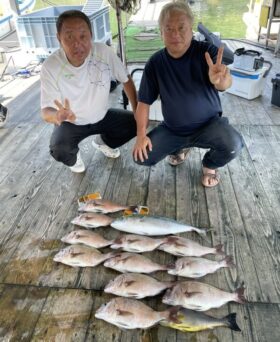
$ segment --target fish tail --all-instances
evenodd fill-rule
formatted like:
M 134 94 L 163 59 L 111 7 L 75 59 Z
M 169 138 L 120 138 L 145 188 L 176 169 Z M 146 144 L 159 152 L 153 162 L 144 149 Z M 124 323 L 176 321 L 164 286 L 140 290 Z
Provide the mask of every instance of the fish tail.
M 234 266 L 234 267 L 236 266 L 233 261 L 233 257 L 231 255 L 227 255 L 222 261 L 224 262 L 226 267 L 230 267 Z
M 164 270 L 171 270 L 175 269 L 175 263 L 170 263 L 164 266 L 165 267 Z
M 236 321 L 236 313 L 232 313 L 230 314 L 225 317 L 224 318 L 227 323 L 227 325 L 231 330 L 236 331 L 241 331 L 241 330 L 238 325 Z
M 201 228 L 195 228 L 194 230 L 199 234 L 205 236 L 206 236 L 207 232 L 211 230 L 208 228 L 203 228 L 205 229 Z
M 236 294 L 236 302 L 243 304 L 246 302 L 246 299 L 244 295 L 245 287 L 242 285 L 241 287 L 237 288 L 235 292 Z
M 216 254 L 220 254 L 224 255 L 225 254 L 223 250 L 222 251 L 223 245 L 224 244 L 219 244 L 215 246 L 214 246 L 216 253 Z
M 165 281 L 164 284 L 166 285 L 166 289 L 168 289 L 173 287 L 179 282 L 177 281 Z

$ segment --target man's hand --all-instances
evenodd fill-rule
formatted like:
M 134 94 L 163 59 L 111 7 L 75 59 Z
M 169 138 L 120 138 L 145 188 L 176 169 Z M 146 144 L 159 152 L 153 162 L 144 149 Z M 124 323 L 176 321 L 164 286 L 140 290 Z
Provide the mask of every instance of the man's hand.
M 209 67 L 209 76 L 210 82 L 214 85 L 217 90 L 224 90 L 230 87 L 231 85 L 231 76 L 229 71 L 226 65 L 222 64 L 222 59 L 223 55 L 224 47 L 220 47 L 218 50 L 217 59 L 216 58 L 216 63 L 214 64 L 208 52 L 205 53 L 205 55 L 206 61 Z
M 68 99 L 65 99 L 63 107 L 62 103 L 57 100 L 54 101 L 54 102 L 58 109 L 56 115 L 57 120 L 57 124 L 59 125 L 64 121 L 74 122 L 76 120 L 76 116 L 75 115 L 72 111 L 70 107 L 70 103 Z
M 138 159 L 142 162 L 144 162 L 145 159 L 148 159 L 148 151 L 152 151 L 152 144 L 150 138 L 146 136 L 142 137 L 137 137 L 136 142 L 133 149 L 133 156 L 135 161 L 138 161 Z

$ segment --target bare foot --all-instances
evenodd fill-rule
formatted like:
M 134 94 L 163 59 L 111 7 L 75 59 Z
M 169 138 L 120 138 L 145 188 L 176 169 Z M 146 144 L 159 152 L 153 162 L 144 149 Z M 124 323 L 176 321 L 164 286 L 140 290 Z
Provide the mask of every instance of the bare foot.
M 218 170 L 212 169 L 208 169 L 210 168 L 203 167 L 202 172 L 203 172 L 202 179 L 202 184 L 206 187 L 212 187 L 216 186 L 219 182 L 220 181 L 220 177 L 217 171 Z

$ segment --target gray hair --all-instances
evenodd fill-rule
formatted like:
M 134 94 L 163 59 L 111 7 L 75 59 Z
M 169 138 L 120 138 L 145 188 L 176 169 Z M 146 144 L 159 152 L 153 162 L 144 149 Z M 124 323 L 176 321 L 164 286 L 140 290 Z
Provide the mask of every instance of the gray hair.
M 158 20 L 159 25 L 160 29 L 162 28 L 164 20 L 168 17 L 169 17 L 172 12 L 180 12 L 186 15 L 186 16 L 190 22 L 191 26 L 192 26 L 194 21 L 194 17 L 192 12 L 186 1 L 182 1 L 177 1 L 171 2 L 163 6 Z

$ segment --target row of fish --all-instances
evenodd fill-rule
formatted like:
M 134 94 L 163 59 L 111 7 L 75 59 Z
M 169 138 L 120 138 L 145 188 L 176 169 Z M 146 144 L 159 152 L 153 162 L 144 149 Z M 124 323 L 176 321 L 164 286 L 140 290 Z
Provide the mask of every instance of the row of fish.
M 132 233 L 140 235 L 153 236 L 158 236 L 175 234 L 179 233 L 195 231 L 197 233 L 205 236 L 207 232 L 207 229 L 198 228 L 185 224 L 176 221 L 169 218 L 155 216 L 134 214 L 135 215 L 122 216 L 117 218 L 113 218 L 107 215 L 102 214 L 90 213 L 83 213 L 73 219 L 70 223 L 88 228 L 93 228 L 110 226 L 118 230 L 123 231 L 128 233 Z
M 232 293 L 226 292 L 212 286 L 195 281 L 161 281 L 142 273 L 151 273 L 157 271 L 166 271 L 170 274 L 191 278 L 198 278 L 214 272 L 220 268 L 234 266 L 231 256 L 226 256 L 220 261 L 209 260 L 201 257 L 210 254 L 223 254 L 222 244 L 212 248 L 201 245 L 191 240 L 177 236 L 168 236 L 160 238 L 152 238 L 147 236 L 161 236 L 194 231 L 202 235 L 206 235 L 207 230 L 183 224 L 171 219 L 153 216 L 139 215 L 123 216 L 119 218 L 112 218 L 103 214 L 126 210 L 135 210 L 136 206 L 121 206 L 109 201 L 98 198 L 92 199 L 84 198 L 79 203 L 79 211 L 85 212 L 74 219 L 71 223 L 87 228 L 93 228 L 110 226 L 121 231 L 134 234 L 123 235 L 113 240 L 108 240 L 93 231 L 85 230 L 76 230 L 63 237 L 61 241 L 72 244 L 55 255 L 54 260 L 75 267 L 93 267 L 104 262 L 104 267 L 109 267 L 123 273 L 112 280 L 105 286 L 104 292 L 120 296 L 103 305 L 96 311 L 95 316 L 121 328 L 130 329 L 140 328 L 145 329 L 159 323 L 166 326 L 184 331 L 198 331 L 221 326 L 227 327 L 233 330 L 240 331 L 236 321 L 236 314 L 234 313 L 220 319 L 190 310 L 203 311 L 219 307 L 231 301 L 241 303 L 245 302 L 243 286 Z M 153 251 L 155 248 L 180 257 L 174 264 L 166 265 L 161 265 L 138 253 Z M 165 291 L 162 302 L 173 307 L 161 312 L 156 311 L 136 299 L 158 295 Z M 107 253 L 102 253 L 97 249 L 105 247 L 121 250 Z
M 192 240 L 177 236 L 170 236 L 163 238 L 153 238 L 145 236 L 133 234 L 123 234 L 113 240 L 107 240 L 99 234 L 95 232 L 83 229 L 79 229 L 71 232 L 63 237 L 60 241 L 71 244 L 84 244 L 96 248 L 101 248 L 110 246 L 113 249 L 120 249 L 124 251 L 137 253 L 148 252 L 159 249 L 175 256 L 202 256 L 210 254 L 225 254 L 222 250 L 223 246 L 221 244 L 214 247 L 210 247 L 204 246 Z
M 162 325 L 183 331 L 193 332 L 200 331 L 217 327 L 226 327 L 236 331 L 241 331 L 236 322 L 236 313 L 232 313 L 220 319 L 212 317 L 208 315 L 179 307 L 172 307 L 164 311 L 159 312 L 154 310 L 148 306 L 141 302 L 136 300 L 118 297 L 113 299 L 109 302 L 102 305 L 95 313 L 95 317 L 106 321 L 121 328 L 128 329 L 147 329 L 159 323 Z
M 117 252 L 101 253 L 98 249 L 91 247 L 80 245 L 71 245 L 58 252 L 54 257 L 54 261 L 63 263 L 70 266 L 77 267 L 94 267 L 104 262 L 104 266 L 118 271 L 124 273 L 128 272 L 143 273 L 152 273 L 158 271 L 167 271 L 169 274 L 192 278 L 199 278 L 205 276 L 206 274 L 213 273 L 219 269 L 225 267 L 229 267 L 233 265 L 232 258 L 228 256 L 219 261 L 214 261 L 203 258 L 195 257 L 184 257 L 177 260 L 174 264 L 164 265 L 159 264 L 151 260 L 147 257 L 143 255 L 129 252 Z
M 231 301 L 241 303 L 245 303 L 244 291 L 244 287 L 240 287 L 233 293 L 223 291 L 213 286 L 196 281 L 160 281 L 148 275 L 135 273 L 126 273 L 118 276 L 107 284 L 104 289 L 104 292 L 113 294 L 119 296 L 140 299 L 150 296 L 155 296 L 166 290 L 165 294 L 163 297 L 162 302 L 166 304 L 175 306 L 179 305 L 185 308 L 200 311 L 205 311 L 213 308 L 217 308 Z

